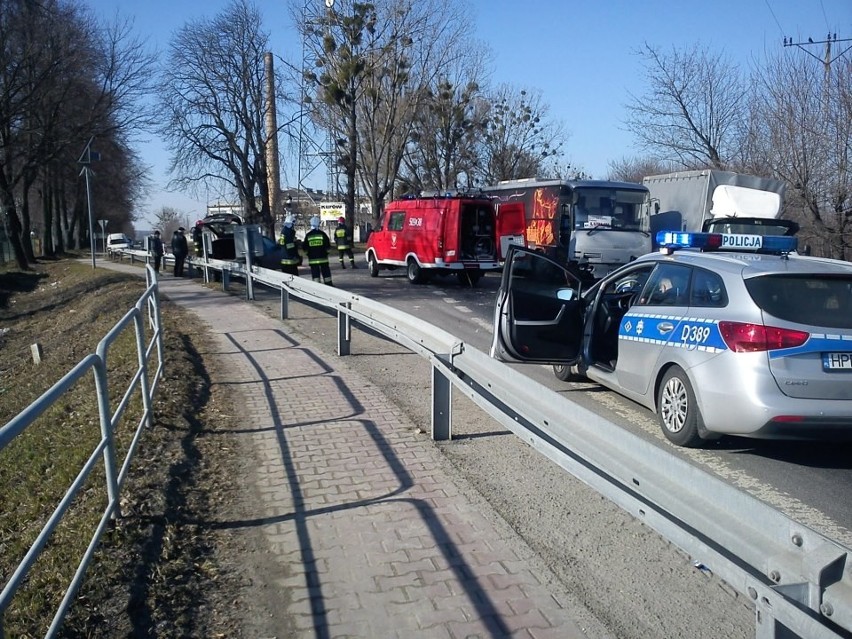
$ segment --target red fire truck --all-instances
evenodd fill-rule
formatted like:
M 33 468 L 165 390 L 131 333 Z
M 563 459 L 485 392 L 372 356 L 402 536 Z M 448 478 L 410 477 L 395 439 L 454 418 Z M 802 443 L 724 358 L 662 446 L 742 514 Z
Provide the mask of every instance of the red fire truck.
M 381 270 L 405 269 L 409 281 L 414 284 L 425 283 L 431 276 L 456 274 L 463 283 L 473 285 L 487 272 L 500 269 L 497 252 L 496 215 L 493 201 L 480 196 L 450 195 L 404 199 L 391 202 L 386 206 L 378 227 L 369 236 L 365 255 L 371 276 L 378 277 Z

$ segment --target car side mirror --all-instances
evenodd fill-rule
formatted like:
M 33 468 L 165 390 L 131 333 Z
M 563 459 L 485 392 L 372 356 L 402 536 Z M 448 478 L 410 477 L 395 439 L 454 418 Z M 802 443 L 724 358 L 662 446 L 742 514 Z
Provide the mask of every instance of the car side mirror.
M 557 290 L 557 298 L 564 301 L 568 301 L 572 300 L 576 298 L 576 291 L 571 288 L 566 288 Z

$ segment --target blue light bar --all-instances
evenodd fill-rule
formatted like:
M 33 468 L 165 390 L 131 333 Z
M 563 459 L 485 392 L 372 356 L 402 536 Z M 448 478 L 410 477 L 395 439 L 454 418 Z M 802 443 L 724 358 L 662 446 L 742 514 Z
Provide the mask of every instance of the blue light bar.
M 687 248 L 710 249 L 719 248 L 722 243 L 722 234 L 682 232 L 666 231 L 659 231 L 656 238 L 658 246 L 669 248 Z
M 794 236 L 764 236 L 763 241 L 763 250 L 765 251 L 783 253 L 788 253 L 796 251 L 798 246 L 798 238 Z
M 659 231 L 656 238 L 657 244 L 663 249 L 671 250 L 683 248 L 692 248 L 706 250 L 731 250 L 751 252 L 778 253 L 788 253 L 796 250 L 798 242 L 797 237 L 751 234 L 730 234 Z

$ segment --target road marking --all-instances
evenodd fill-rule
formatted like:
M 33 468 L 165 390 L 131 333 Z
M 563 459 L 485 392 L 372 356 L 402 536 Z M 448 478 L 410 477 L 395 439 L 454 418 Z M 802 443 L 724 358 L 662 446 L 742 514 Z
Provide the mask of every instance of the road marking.
M 478 327 L 490 333 L 492 329 L 492 324 L 480 318 L 474 317 L 471 322 Z

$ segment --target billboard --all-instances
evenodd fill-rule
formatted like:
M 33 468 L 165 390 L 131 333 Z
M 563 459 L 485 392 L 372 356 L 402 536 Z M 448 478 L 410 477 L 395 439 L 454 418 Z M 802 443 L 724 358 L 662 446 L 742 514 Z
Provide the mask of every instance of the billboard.
M 326 202 L 319 204 L 320 212 L 320 220 L 323 222 L 336 222 L 338 218 L 345 215 L 345 206 L 343 202 Z

